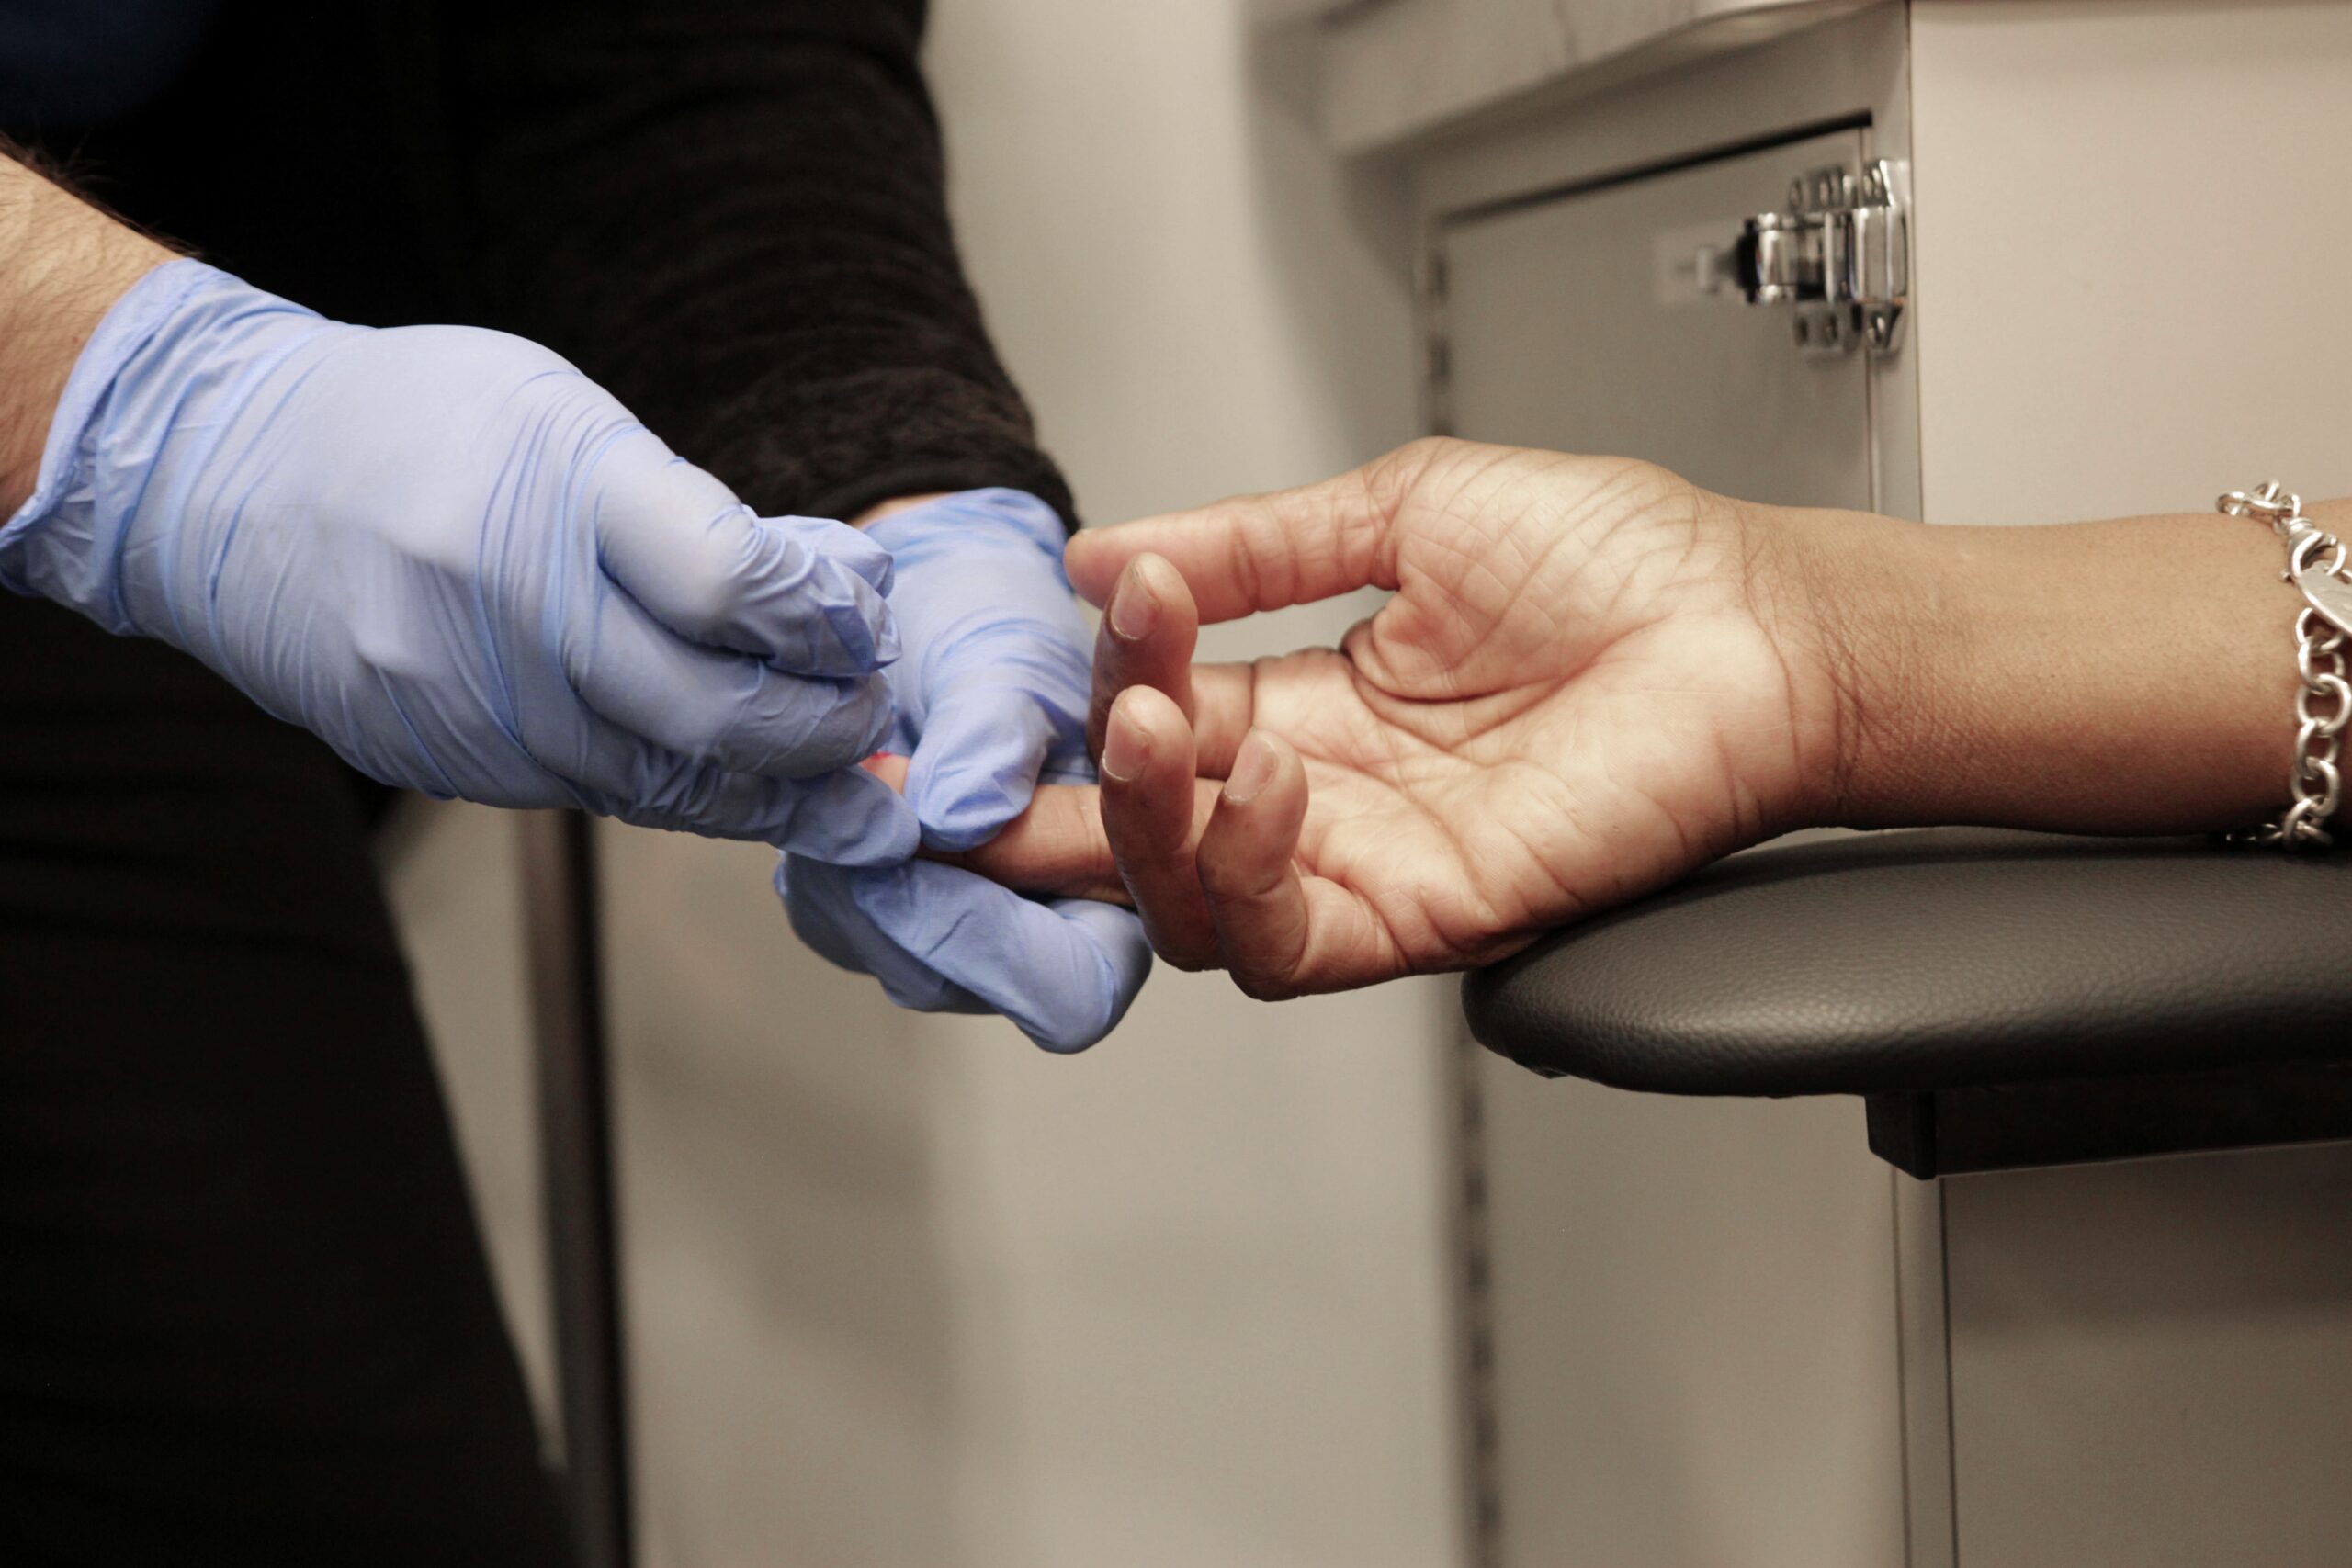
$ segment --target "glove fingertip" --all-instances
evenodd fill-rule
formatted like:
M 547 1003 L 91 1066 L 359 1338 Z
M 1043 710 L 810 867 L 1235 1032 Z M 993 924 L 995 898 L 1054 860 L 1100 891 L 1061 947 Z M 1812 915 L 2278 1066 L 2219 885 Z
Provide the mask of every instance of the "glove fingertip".
M 874 668 L 878 671 L 898 663 L 904 657 L 904 645 L 894 616 L 886 604 L 882 609 L 878 627 L 874 634 Z
M 755 647 L 780 669 L 804 675 L 855 676 L 871 673 L 898 660 L 903 645 L 887 596 L 895 570 L 887 551 L 857 531 L 841 524 L 803 518 L 752 519 L 761 568 L 754 575 L 768 587 L 754 598 L 750 618 L 762 634 Z
M 1152 969 L 1154 957 L 1139 919 L 1127 909 L 1091 900 L 1060 899 L 1047 906 L 1058 916 L 1080 930 L 1101 967 L 1102 986 L 1095 993 L 1101 1004 L 1080 1016 L 1030 1033 L 1038 1047 L 1056 1055 L 1075 1055 L 1099 1043 L 1115 1030 L 1139 995 Z
M 895 615 L 882 591 L 873 588 L 865 579 L 835 561 L 820 561 L 812 581 L 817 621 L 823 627 L 820 634 L 812 624 L 810 633 L 817 640 L 807 655 L 810 673 L 871 674 L 899 660 L 904 649 Z M 831 649 L 822 645 L 826 638 L 834 645 Z
M 1080 964 L 1090 957 L 1095 966 L 1094 984 L 1073 983 L 1051 998 L 1045 1011 L 1024 1009 L 1010 1016 L 1037 1048 L 1057 1055 L 1073 1055 L 1088 1050 L 1110 1035 L 1124 1019 L 1150 973 L 1152 955 L 1138 919 L 1128 910 L 1090 900 L 1059 899 L 1045 906 L 1067 928 L 1065 947 Z
M 903 655 L 903 644 L 893 608 L 888 601 L 888 569 L 880 571 L 885 585 L 878 586 L 853 562 L 820 557 L 818 592 L 825 622 L 846 653 L 860 662 L 862 670 L 876 670 L 896 661 Z

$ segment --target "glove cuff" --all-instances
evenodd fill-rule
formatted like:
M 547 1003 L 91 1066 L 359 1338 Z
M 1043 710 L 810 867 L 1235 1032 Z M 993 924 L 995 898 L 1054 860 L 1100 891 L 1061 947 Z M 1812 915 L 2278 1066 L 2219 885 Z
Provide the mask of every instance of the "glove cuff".
M 153 268 L 113 303 L 78 355 L 51 418 L 32 495 L 0 528 L 0 585 L 20 594 L 45 594 L 88 610 L 52 561 L 36 561 L 33 547 L 37 536 L 62 532 L 95 546 L 89 471 L 99 412 L 123 367 L 151 340 L 208 275 L 220 276 L 207 265 L 182 257 Z
M 42 595 L 78 610 L 119 636 L 141 632 L 117 570 L 135 513 L 153 510 L 172 513 L 172 500 L 150 494 L 152 479 L 175 428 L 198 421 L 223 392 L 241 389 L 243 378 L 223 363 L 222 343 L 243 335 L 251 355 L 250 323 L 276 317 L 317 325 L 322 318 L 201 262 L 182 258 L 156 266 L 114 302 L 78 356 L 52 417 L 32 496 L 0 529 L 0 585 L 18 593 Z

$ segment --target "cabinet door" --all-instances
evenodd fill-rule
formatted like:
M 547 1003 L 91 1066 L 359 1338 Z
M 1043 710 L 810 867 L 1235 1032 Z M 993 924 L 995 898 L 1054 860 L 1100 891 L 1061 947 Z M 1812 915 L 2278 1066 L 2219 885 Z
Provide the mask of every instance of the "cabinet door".
M 1905 1559 L 1891 1173 L 1866 1153 L 1860 1109 L 1852 1101 L 1704 1101 L 1627 1094 L 1574 1081 L 1545 1082 L 1497 1057 L 1476 1054 L 1482 1130 L 1471 1142 L 1487 1258 L 1476 1312 L 1489 1340 L 1487 1472 L 1502 1562 L 1513 1568 L 1881 1568 Z M 1725 493 L 1788 503 L 1868 507 L 1872 467 L 1869 367 L 1861 358 L 1808 359 L 1796 349 L 1788 313 L 1701 296 L 1686 274 L 1699 243 L 1732 234 L 1741 216 L 1779 207 L 1797 173 L 1861 157 L 1860 132 L 1847 132 L 1464 218 L 1443 229 L 1453 427 L 1468 438 L 1648 457 Z

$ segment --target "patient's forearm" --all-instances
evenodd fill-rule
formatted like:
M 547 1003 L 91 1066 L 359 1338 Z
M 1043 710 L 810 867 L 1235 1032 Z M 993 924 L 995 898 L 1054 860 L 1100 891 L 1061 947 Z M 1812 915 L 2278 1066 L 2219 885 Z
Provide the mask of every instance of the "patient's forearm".
M 2100 832 L 2185 831 L 2243 825 L 2276 813 L 2288 799 L 2298 688 L 2293 628 L 2303 597 L 2281 578 L 2284 546 L 2262 523 L 2206 513 L 2041 527 L 1928 527 L 1814 513 L 1813 533 L 1838 548 L 1841 566 L 1816 576 L 1845 602 L 1824 615 L 1843 643 L 1836 661 L 1847 674 L 1846 774 L 1823 818 L 1858 827 L 1968 822 Z M 2322 526 L 2352 533 L 2352 503 L 2312 508 Z
M 75 360 L 109 306 L 145 273 L 172 253 L 73 196 L 18 162 L 0 143 L 0 521 L 15 511 L 31 493 L 52 413 Z

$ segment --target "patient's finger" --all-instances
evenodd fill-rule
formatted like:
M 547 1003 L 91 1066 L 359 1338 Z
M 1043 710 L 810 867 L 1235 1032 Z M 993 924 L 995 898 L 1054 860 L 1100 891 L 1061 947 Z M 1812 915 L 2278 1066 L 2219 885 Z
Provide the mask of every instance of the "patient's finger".
M 1198 617 L 1189 591 L 1170 564 L 1148 554 L 1132 562 L 1114 589 L 1097 639 L 1088 728 L 1090 755 L 1099 760 L 1110 706 L 1130 686 L 1148 686 L 1168 694 L 1193 730 L 1199 776 L 1222 780 L 1241 739 L 1254 720 L 1255 666 L 1237 664 L 1189 664 L 1197 641 Z
M 987 843 L 962 853 L 922 855 L 972 870 L 1017 891 L 1033 896 L 1078 897 L 1128 906 L 1132 902 L 1116 866 L 1102 819 L 1098 790 L 1092 786 L 1040 785 L 1028 810 Z
M 1296 856 L 1310 793 L 1303 762 L 1288 745 L 1262 732 L 1254 732 L 1240 745 L 1232 772 L 1197 848 L 1197 874 L 1227 965 L 1239 988 L 1261 1000 L 1368 984 L 1404 972 L 1393 940 L 1361 897 L 1330 881 L 1303 876 Z
M 865 771 L 880 779 L 899 794 L 903 795 L 910 763 L 910 757 L 888 752 L 877 752 L 866 759 L 861 765 Z
M 1191 716 L 1196 772 L 1204 780 L 1221 781 L 1230 773 L 1238 749 L 1255 723 L 1258 665 L 1225 663 L 1193 665 L 1192 675 L 1193 699 Z
M 1167 558 L 1190 586 L 1204 621 L 1222 621 L 1370 587 L 1397 588 L 1391 523 L 1412 478 L 1408 450 L 1328 481 L 1294 490 L 1231 499 L 1214 505 L 1078 534 L 1066 548 L 1065 562 L 1074 585 L 1091 602 L 1102 604 L 1130 562 L 1148 551 Z
M 1110 597 L 1096 640 L 1087 738 L 1090 756 L 1100 759 L 1111 704 L 1129 686 L 1149 686 L 1169 695 L 1189 723 L 1193 711 L 1191 664 L 1197 640 L 1198 618 L 1192 596 L 1176 570 L 1164 559 L 1148 554 L 1134 559 L 1121 574 Z
M 1181 968 L 1214 967 L 1218 953 L 1217 938 L 1194 873 L 1193 852 L 1199 803 L 1214 800 L 1215 784 L 1196 781 L 1192 733 L 1173 701 L 1155 688 L 1138 686 L 1120 695 L 1108 718 L 1101 776 L 1102 822 L 1118 868 L 1156 953 Z
M 1114 861 L 1102 825 L 1097 791 L 1092 786 L 1039 785 L 1027 810 L 985 844 L 963 852 L 923 851 L 918 858 L 970 869 L 1016 891 L 1032 896 L 1077 897 L 1123 905 L 1131 903 Z M 902 792 L 910 760 L 887 754 L 869 759 L 865 768 Z
M 1295 855 L 1309 795 L 1304 769 L 1294 750 L 1254 731 L 1241 744 L 1197 853 L 1197 876 L 1221 952 L 1237 985 L 1252 997 L 1267 999 L 1292 995 L 1308 938 L 1307 909 Z

